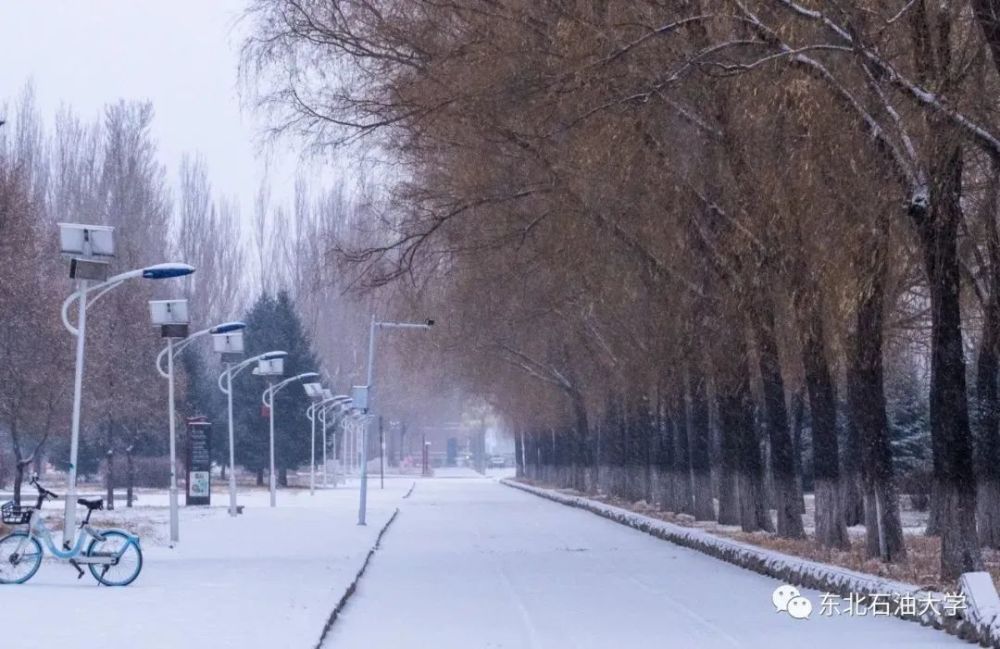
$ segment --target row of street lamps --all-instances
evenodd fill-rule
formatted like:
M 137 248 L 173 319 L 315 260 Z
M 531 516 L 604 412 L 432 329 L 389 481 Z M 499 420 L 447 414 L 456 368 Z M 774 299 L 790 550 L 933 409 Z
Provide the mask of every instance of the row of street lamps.
M 229 456 L 229 515 L 238 514 L 236 494 L 232 379 L 255 362 L 254 374 L 268 377 L 268 386 L 262 394 L 262 401 L 269 413 L 270 507 L 276 507 L 276 480 L 274 427 L 276 394 L 290 384 L 320 377 L 317 372 L 305 372 L 275 383 L 271 377 L 282 375 L 286 352 L 275 350 L 242 360 L 244 322 L 225 322 L 188 335 L 187 300 L 151 300 L 150 311 L 153 324 L 159 326 L 168 343 L 155 359 L 158 373 L 168 381 L 168 402 L 170 469 L 169 501 L 171 546 L 179 542 L 179 529 L 174 382 L 174 359 L 196 340 L 208 335 L 213 337 L 215 351 L 220 353 L 226 369 L 218 377 L 218 387 L 227 397 Z M 61 252 L 70 258 L 70 277 L 77 281 L 77 289 L 63 303 L 61 313 L 64 326 L 76 339 L 76 348 L 69 470 L 65 512 L 64 541 L 71 542 L 75 527 L 80 420 L 87 314 L 87 309 L 108 292 L 130 279 L 141 278 L 156 280 L 188 276 L 196 269 L 184 263 L 163 263 L 109 276 L 109 260 L 115 256 L 114 232 L 112 227 L 64 223 L 59 223 Z M 367 384 L 353 387 L 353 396 L 337 395 L 317 382 L 303 383 L 304 389 L 312 401 L 305 414 L 311 422 L 310 493 L 315 494 L 316 442 L 316 418 L 320 419 L 322 431 L 323 486 L 327 486 L 327 415 L 333 412 L 335 428 L 347 414 L 364 421 L 360 453 L 361 477 L 358 524 L 366 525 L 367 473 L 367 420 L 372 410 L 376 331 L 382 328 L 427 329 L 434 325 L 433 319 L 422 323 L 380 322 L 373 317 L 370 324 L 367 375 Z M 69 311 L 74 302 L 78 303 L 77 325 L 70 324 Z
M 332 411 L 346 414 L 354 400 L 347 395 L 333 395 L 331 390 L 324 388 L 321 383 L 306 383 L 303 388 L 312 401 L 305 414 L 311 423 L 310 480 L 310 494 L 314 495 L 316 479 L 315 473 L 316 459 L 316 421 L 317 417 L 321 420 L 322 442 L 322 486 L 327 487 L 327 414 Z M 337 454 L 335 436 L 334 441 L 334 458 Z M 333 480 L 336 487 L 336 473 Z M 335 428 L 339 421 L 334 421 Z
M 373 408 L 374 384 L 374 365 L 376 345 L 376 332 L 380 329 L 409 329 L 428 330 L 435 324 L 432 319 L 421 323 L 377 321 L 373 315 L 370 323 L 366 379 L 366 384 L 352 387 L 353 396 L 343 395 L 333 395 L 332 391 L 318 382 L 305 383 L 303 387 L 312 401 L 306 412 L 311 424 L 310 481 L 310 495 L 315 493 L 315 475 L 316 417 L 321 419 L 323 462 L 322 485 L 327 486 L 326 440 L 327 414 L 331 412 L 341 415 L 333 424 L 338 425 L 343 417 L 350 414 L 356 422 L 361 424 L 360 462 L 360 477 L 358 525 L 366 525 L 367 495 L 367 468 L 368 426 Z M 265 391 L 263 399 L 272 417 L 272 448 L 271 501 L 273 507 L 275 500 L 273 461 L 273 393 L 291 381 L 317 377 L 318 374 L 309 372 L 287 380 Z
M 114 231 L 112 227 L 64 223 L 59 223 L 61 252 L 70 257 L 70 277 L 77 280 L 77 289 L 62 303 L 61 316 L 65 327 L 76 339 L 76 349 L 70 457 L 65 512 L 64 540 L 70 543 L 75 529 L 80 420 L 88 308 L 94 305 L 101 297 L 127 280 L 136 278 L 163 279 L 187 276 L 196 271 L 192 266 L 180 263 L 163 263 L 109 276 L 109 260 L 115 256 Z M 271 351 L 242 361 L 244 323 L 239 321 L 227 322 L 188 335 L 189 320 L 186 300 L 151 300 L 149 304 L 152 323 L 159 326 L 167 344 L 156 358 L 157 372 L 168 381 L 170 547 L 179 542 L 179 507 L 178 503 L 174 363 L 177 356 L 199 338 L 212 334 L 216 351 L 220 353 L 227 369 L 219 376 L 219 388 L 227 395 L 229 435 L 229 514 L 237 514 L 232 396 L 232 379 L 242 370 L 256 362 L 255 374 L 270 376 L 283 373 L 284 351 Z M 274 414 L 271 406 L 271 505 L 275 506 Z M 264 398 L 268 406 L 275 391 L 297 379 L 318 376 L 314 373 L 305 373 L 274 386 L 270 382 Z M 78 304 L 77 323 L 75 327 L 70 321 L 69 312 L 74 302 Z

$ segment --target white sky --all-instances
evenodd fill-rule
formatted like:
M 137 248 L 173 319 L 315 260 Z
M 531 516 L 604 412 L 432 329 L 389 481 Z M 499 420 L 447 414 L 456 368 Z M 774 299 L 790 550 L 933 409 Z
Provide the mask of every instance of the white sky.
M 247 0 L 0 0 L 0 103 L 13 104 L 25 83 L 33 80 L 39 110 L 49 126 L 58 106 L 68 103 L 80 117 L 89 120 L 98 117 L 103 106 L 120 98 L 152 100 L 155 112 L 153 131 L 171 186 L 175 186 L 180 159 L 183 152 L 199 152 L 205 157 L 214 193 L 237 198 L 246 219 L 250 214 L 265 164 L 256 144 L 260 129 L 248 112 L 242 111 L 237 89 L 236 69 L 242 28 L 237 22 Z M 285 151 L 271 160 L 270 178 L 273 202 L 290 198 L 297 157 Z

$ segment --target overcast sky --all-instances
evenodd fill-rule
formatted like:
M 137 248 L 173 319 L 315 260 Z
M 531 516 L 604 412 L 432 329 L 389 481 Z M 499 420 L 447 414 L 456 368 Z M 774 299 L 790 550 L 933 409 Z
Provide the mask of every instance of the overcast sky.
M 103 105 L 121 98 L 152 100 L 155 109 L 154 134 L 172 187 L 182 153 L 200 151 L 206 159 L 214 191 L 239 199 L 245 218 L 249 215 L 265 163 L 254 142 L 260 127 L 241 107 L 237 90 L 236 71 L 242 26 L 236 23 L 247 0 L 1 0 L 0 5 L 0 38 L 4 54 L 0 62 L 0 102 L 13 103 L 26 81 L 33 80 L 40 111 L 49 125 L 60 103 L 69 104 L 83 119 L 97 118 Z M 277 199 L 290 196 L 296 157 L 286 152 L 271 163 L 272 195 Z

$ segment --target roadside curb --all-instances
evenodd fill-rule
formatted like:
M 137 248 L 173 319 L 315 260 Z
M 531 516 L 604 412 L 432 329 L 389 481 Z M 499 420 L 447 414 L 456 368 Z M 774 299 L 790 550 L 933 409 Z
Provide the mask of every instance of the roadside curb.
M 600 502 L 522 483 L 515 480 L 501 479 L 500 483 L 560 504 L 582 509 L 612 521 L 751 571 L 778 579 L 791 585 L 818 590 L 844 597 L 888 594 L 892 604 L 891 611 L 903 596 L 918 598 L 921 602 L 929 598 L 942 602 L 945 594 L 921 589 L 916 586 L 805 559 L 717 536 L 696 528 L 688 528 Z M 1000 634 L 994 618 L 995 611 L 975 611 L 975 597 L 969 603 L 970 609 L 959 615 L 946 615 L 933 609 L 920 615 L 895 615 L 900 618 L 936 628 L 965 640 L 1000 649 Z
M 331 613 L 314 648 L 321 649 L 321 648 L 330 630 L 354 593 L 372 558 L 380 546 L 383 537 L 399 514 L 399 510 L 397 507 L 391 516 L 379 532 L 374 545 L 370 548 L 362 565 Z

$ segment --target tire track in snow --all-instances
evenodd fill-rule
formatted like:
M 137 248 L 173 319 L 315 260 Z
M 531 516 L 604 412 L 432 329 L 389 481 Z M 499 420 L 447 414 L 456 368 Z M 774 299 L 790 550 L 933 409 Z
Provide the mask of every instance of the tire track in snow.
M 359 583 L 376 551 L 379 549 L 383 537 L 397 517 L 399 513 L 399 509 L 397 507 L 392 515 L 380 531 L 376 539 L 375 543 L 369 551 L 360 569 L 331 613 L 316 644 L 313 649 L 321 649 L 324 642 L 329 632 L 350 599 L 356 591 Z
M 688 605 L 682 600 L 674 596 L 670 591 L 657 587 L 634 575 L 630 575 L 627 580 L 653 594 L 669 599 L 676 610 L 684 615 L 704 631 L 708 631 L 715 636 L 723 639 L 733 647 L 741 649 L 746 645 L 735 637 L 728 633 L 722 628 L 701 615 L 698 611 Z
M 499 577 L 504 590 L 516 610 L 526 636 L 527 644 L 524 649 L 543 649 L 543 645 L 539 639 L 539 635 L 528 608 L 525 604 L 524 599 L 515 587 L 502 557 L 485 551 L 482 556 L 488 557 L 491 565 Z M 470 530 L 476 541 L 476 546 L 484 549 L 489 547 L 490 543 L 484 536 L 480 526 L 474 526 Z
M 514 586 L 505 567 L 500 561 L 494 561 L 494 565 L 500 577 L 505 590 L 516 608 L 522 624 L 527 636 L 528 644 L 528 649 L 541 649 L 542 646 L 539 640 L 537 630 L 532 620 L 528 609 L 525 605 L 524 600 Z

